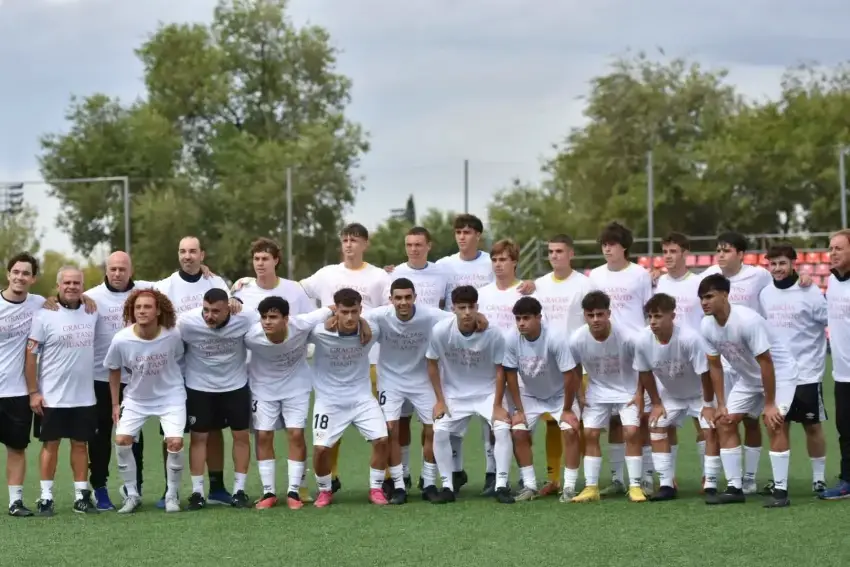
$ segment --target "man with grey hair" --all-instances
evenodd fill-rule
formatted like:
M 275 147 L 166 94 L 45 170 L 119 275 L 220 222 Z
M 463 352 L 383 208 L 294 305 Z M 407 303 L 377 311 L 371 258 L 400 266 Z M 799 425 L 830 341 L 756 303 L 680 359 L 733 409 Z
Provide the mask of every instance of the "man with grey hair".
M 34 428 L 43 444 L 40 457 L 41 497 L 37 503 L 37 514 L 51 517 L 54 512 L 53 484 L 61 439 L 66 438 L 71 442 L 71 466 L 74 478 L 75 500 L 73 507 L 75 512 L 83 514 L 96 512 L 87 480 L 88 459 L 87 444 L 94 435 L 97 425 L 96 402 L 94 387 L 94 339 L 97 314 L 86 312 L 82 305 L 83 272 L 75 266 L 63 266 L 57 273 L 59 310 L 40 310 L 33 320 L 25 355 L 25 374 L 32 411 L 36 414 Z

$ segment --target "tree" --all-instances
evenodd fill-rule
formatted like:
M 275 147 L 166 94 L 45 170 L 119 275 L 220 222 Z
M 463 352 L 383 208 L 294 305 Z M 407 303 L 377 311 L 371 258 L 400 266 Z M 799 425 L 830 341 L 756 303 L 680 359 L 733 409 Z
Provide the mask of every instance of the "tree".
M 174 251 L 178 236 L 192 232 L 200 237 L 217 272 L 234 278 L 250 272 L 249 243 L 259 235 L 284 240 L 286 228 L 286 170 L 291 167 L 293 184 L 293 253 L 298 273 L 305 274 L 339 257 L 336 235 L 362 181 L 355 172 L 368 145 L 363 129 L 344 116 L 350 100 L 351 81 L 336 71 L 336 52 L 325 29 L 315 26 L 297 27 L 286 17 L 286 0 L 219 0 L 210 25 L 164 24 L 136 51 L 144 69 L 147 98 L 129 106 L 99 94 L 72 103 L 68 116 L 70 131 L 43 137 L 42 174 L 50 179 L 128 174 L 132 178 L 134 262 L 156 272 L 167 249 Z M 53 193 L 63 204 L 62 226 L 68 229 L 76 249 L 86 255 L 100 242 L 120 249 L 123 232 L 120 197 L 98 184 L 54 187 Z
M 0 252 L 2 256 L 4 268 L 10 258 L 16 254 L 26 252 L 37 256 L 39 249 L 39 239 L 40 235 L 37 228 L 37 213 L 34 208 L 25 205 L 21 212 L 13 215 L 5 214 L 0 215 Z M 3 284 L 5 285 L 6 270 L 3 270 Z
M 365 256 L 366 261 L 378 266 L 396 265 L 406 261 L 404 242 L 405 235 L 414 225 L 406 219 L 392 217 L 370 234 L 370 244 Z M 457 213 L 452 212 L 443 212 L 437 209 L 429 209 L 419 225 L 428 229 L 431 235 L 432 247 L 429 258 L 432 262 L 457 252 L 457 248 L 454 238 L 453 221 Z

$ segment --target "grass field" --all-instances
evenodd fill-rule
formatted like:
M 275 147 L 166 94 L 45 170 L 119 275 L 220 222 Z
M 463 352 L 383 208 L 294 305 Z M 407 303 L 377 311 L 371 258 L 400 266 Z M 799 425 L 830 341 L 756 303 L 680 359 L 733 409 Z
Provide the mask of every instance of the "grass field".
M 158 443 L 147 443 L 144 506 L 136 515 L 120 517 L 113 512 L 81 517 L 71 511 L 73 496 L 66 444 L 60 457 L 55 489 L 57 515 L 52 518 L 5 518 L 0 529 L 2 565 L 128 565 L 242 565 L 411 566 L 415 565 L 468 566 L 592 564 L 665 567 L 684 565 L 849 565 L 850 548 L 845 531 L 850 502 L 818 502 L 811 494 L 811 473 L 800 426 L 793 428 L 790 509 L 762 510 L 760 497 L 753 497 L 744 506 L 706 507 L 698 493 L 700 475 L 691 426 L 681 431 L 678 474 L 681 499 L 666 503 L 629 504 L 623 497 L 588 505 L 565 505 L 552 498 L 506 506 L 477 496 L 483 482 L 483 457 L 477 424 L 471 427 L 465 447 L 466 468 L 471 480 L 456 505 L 436 506 L 421 501 L 415 487 L 408 506 L 380 508 L 367 503 L 368 445 L 351 429 L 346 436 L 341 453 L 342 488 L 331 507 L 323 510 L 308 507 L 295 513 L 283 506 L 263 511 L 212 507 L 199 512 L 167 515 L 153 506 L 164 486 Z M 29 507 L 38 496 L 37 444 L 32 444 L 25 501 Z M 837 443 L 833 423 L 827 422 L 829 485 L 837 471 Z M 545 474 L 542 428 L 536 438 L 535 455 L 541 479 Z M 770 462 L 765 448 L 759 471 L 760 486 L 770 478 Z M 252 499 L 260 495 L 258 474 L 252 465 L 248 492 Z M 113 499 L 118 501 L 118 479 L 113 456 L 110 483 Z M 158 425 L 152 420 L 145 428 L 150 440 L 156 439 Z M 831 380 L 825 386 L 826 408 L 833 408 Z M 285 458 L 278 472 L 278 486 L 285 485 Z M 418 477 L 420 461 L 413 456 L 414 479 Z M 189 495 L 188 470 L 181 496 Z M 284 445 L 278 442 L 278 455 L 286 455 Z M 226 473 L 226 484 L 231 487 L 232 473 Z

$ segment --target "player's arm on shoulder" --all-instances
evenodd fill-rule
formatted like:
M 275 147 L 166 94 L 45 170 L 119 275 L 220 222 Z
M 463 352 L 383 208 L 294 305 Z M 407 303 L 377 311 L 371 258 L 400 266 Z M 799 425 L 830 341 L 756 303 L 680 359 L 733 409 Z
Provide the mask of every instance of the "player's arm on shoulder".
M 333 311 L 327 307 L 322 307 L 309 312 L 290 318 L 290 324 L 295 331 L 302 332 L 309 332 L 317 325 L 325 321 L 334 315 Z

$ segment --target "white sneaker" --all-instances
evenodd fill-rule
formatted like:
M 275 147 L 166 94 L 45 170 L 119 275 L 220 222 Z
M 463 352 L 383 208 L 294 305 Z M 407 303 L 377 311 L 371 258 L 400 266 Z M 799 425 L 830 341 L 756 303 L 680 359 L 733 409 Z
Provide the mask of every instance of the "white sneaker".
M 570 503 L 577 493 L 574 489 L 564 488 L 559 498 L 559 502 L 564 503 Z
M 648 476 L 643 478 L 640 485 L 642 490 L 646 496 L 650 496 L 655 492 L 655 488 L 654 477 Z
M 175 495 L 171 496 L 166 496 L 165 501 L 165 510 L 167 513 L 180 512 L 181 510 L 178 497 Z
M 742 483 L 742 489 L 744 494 L 747 495 L 755 494 L 759 492 L 757 484 L 755 479 L 744 479 Z
M 141 503 L 141 498 L 137 496 L 130 496 L 126 497 L 122 506 L 117 512 L 119 514 L 129 514 L 134 512 L 140 507 Z

